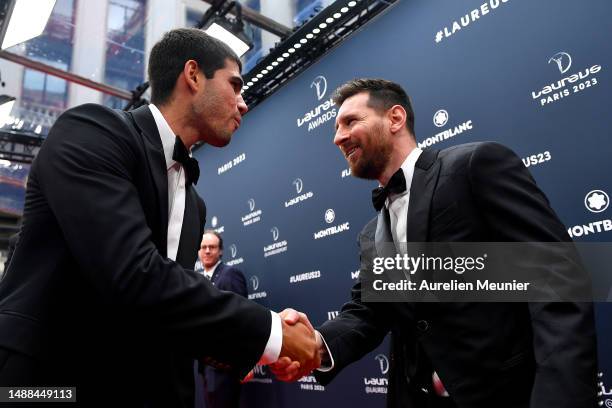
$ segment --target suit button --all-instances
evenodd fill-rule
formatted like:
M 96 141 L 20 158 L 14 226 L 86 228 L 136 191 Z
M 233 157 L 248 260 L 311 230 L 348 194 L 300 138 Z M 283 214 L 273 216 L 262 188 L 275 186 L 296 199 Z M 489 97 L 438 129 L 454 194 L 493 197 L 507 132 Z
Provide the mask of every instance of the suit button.
M 425 320 L 419 320 L 416 326 L 418 330 L 424 332 L 428 330 L 429 328 L 429 323 Z

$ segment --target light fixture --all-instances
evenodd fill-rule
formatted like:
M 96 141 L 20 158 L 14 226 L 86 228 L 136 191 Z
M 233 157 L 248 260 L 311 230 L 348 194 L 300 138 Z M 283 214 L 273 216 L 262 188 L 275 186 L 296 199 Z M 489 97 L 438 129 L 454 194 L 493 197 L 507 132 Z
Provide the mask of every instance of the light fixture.
M 4 6 L 0 6 L 0 18 L 2 21 L 0 27 L 0 33 L 1 49 L 5 49 L 33 38 L 41 34 L 45 27 L 57 0 L 9 0 L 2 2 Z
M 253 46 L 252 42 L 248 36 L 243 32 L 244 26 L 242 19 L 242 7 L 238 1 L 232 1 L 222 10 L 215 15 L 216 11 L 212 14 L 205 14 L 199 27 L 204 27 L 212 18 L 212 21 L 204 31 L 208 34 L 224 42 L 240 57 L 250 50 Z M 233 6 L 236 10 L 235 14 L 236 18 L 231 20 L 225 17 L 225 16 Z
M 15 102 L 16 98 L 11 96 L 5 95 L 0 95 L 0 126 L 3 126 L 9 122 L 10 115 Z

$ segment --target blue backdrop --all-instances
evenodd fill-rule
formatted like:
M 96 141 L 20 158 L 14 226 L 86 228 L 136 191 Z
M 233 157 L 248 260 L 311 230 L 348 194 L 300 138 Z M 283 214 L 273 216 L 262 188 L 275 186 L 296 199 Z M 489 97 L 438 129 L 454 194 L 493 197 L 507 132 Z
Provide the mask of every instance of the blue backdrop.
M 570 1 L 470 0 L 400 1 L 246 115 L 230 146 L 224 149 L 202 148 L 196 152 L 203 174 L 197 187 L 209 207 L 207 226 L 223 233 L 226 245 L 224 260 L 241 268 L 247 277 L 251 298 L 277 311 L 290 306 L 306 312 L 315 326 L 332 317 L 349 297 L 349 290 L 356 280 L 359 260 L 355 236 L 375 213 L 370 203 L 370 191 L 376 184 L 349 176 L 346 161 L 332 142 L 337 107 L 328 101 L 334 88 L 354 77 L 382 77 L 400 83 L 410 94 L 415 110 L 417 140 L 425 147 L 443 148 L 460 143 L 489 140 L 498 141 L 514 149 L 528 167 L 577 241 L 609 241 L 612 236 L 608 193 L 612 193 L 609 161 L 612 151 L 612 122 L 609 103 L 612 57 L 610 50 L 612 3 L 606 0 Z M 322 388 L 310 376 L 295 384 L 277 383 L 265 368 L 258 370 L 255 381 L 245 386 L 245 407 L 308 407 L 350 403 L 360 407 L 384 406 L 388 347 L 387 343 L 345 370 L 331 385 Z M 612 307 L 602 303 L 597 309 L 603 403 L 612 384 L 612 356 L 607 345 L 612 339 Z

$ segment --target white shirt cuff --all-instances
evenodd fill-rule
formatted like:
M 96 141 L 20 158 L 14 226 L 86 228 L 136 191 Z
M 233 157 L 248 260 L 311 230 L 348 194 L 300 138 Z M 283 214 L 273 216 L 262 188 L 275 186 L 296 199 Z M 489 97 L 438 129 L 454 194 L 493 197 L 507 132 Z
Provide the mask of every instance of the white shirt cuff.
M 334 367 L 334 359 L 324 338 L 319 331 L 316 331 L 316 334 L 320 337 L 325 348 L 324 353 L 327 353 L 326 354 L 329 359 L 329 361 L 325 361 L 323 360 L 327 360 L 322 358 L 322 364 L 317 370 L 321 372 L 326 372 L 331 371 Z
M 270 310 L 272 317 L 272 321 L 270 335 L 265 348 L 264 352 L 259 361 L 258 365 L 264 365 L 271 364 L 277 361 L 279 358 L 282 346 L 282 325 L 280 316 L 276 313 Z

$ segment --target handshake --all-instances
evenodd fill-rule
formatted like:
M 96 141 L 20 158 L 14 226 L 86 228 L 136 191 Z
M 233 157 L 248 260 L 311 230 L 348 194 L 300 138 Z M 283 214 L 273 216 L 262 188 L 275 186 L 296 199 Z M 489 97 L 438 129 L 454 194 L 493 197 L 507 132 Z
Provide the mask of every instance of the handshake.
M 320 334 L 314 328 L 305 314 L 292 309 L 285 309 L 280 313 L 282 328 L 282 345 L 279 358 L 275 363 L 269 365 L 269 367 L 278 380 L 290 382 L 295 381 L 304 376 L 309 374 L 314 370 L 320 367 L 322 358 L 327 353 Z M 252 370 L 242 382 L 249 381 L 253 376 Z

